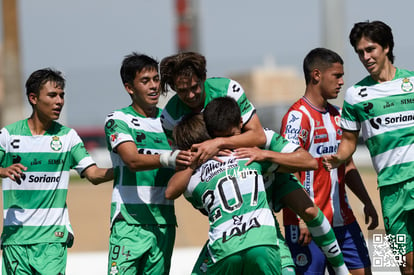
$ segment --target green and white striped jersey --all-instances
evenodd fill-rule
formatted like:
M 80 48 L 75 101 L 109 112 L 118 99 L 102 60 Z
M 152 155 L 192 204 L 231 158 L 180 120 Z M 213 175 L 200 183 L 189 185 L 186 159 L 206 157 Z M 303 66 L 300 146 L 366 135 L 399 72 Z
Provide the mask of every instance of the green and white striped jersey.
M 111 225 L 120 213 L 124 220 L 130 224 L 176 224 L 176 220 L 173 201 L 165 199 L 165 190 L 169 180 L 174 172 L 173 169 L 165 168 L 134 172 L 129 169 L 122 160 L 116 151 L 116 147 L 123 142 L 134 142 L 139 154 L 159 154 L 171 151 L 171 149 L 161 125 L 160 119 L 161 109 L 158 109 L 156 118 L 151 118 L 145 117 L 136 112 L 131 105 L 122 109 L 115 111 L 107 116 L 105 123 L 105 130 L 108 148 L 114 169 L 114 184 L 112 196 L 111 211 Z
M 264 130 L 266 138 L 266 143 L 263 147 L 262 149 L 280 153 L 291 153 L 297 150 L 301 146 L 291 142 L 276 132 L 270 129 L 266 128 L 264 128 Z M 279 164 L 275 163 L 274 162 L 269 170 L 272 173 L 279 168 Z M 265 184 L 266 186 L 266 182 L 265 180 Z
M 405 70 L 397 69 L 394 79 L 383 83 L 377 83 L 369 76 L 347 90 L 345 97 L 341 121 L 341 127 L 346 130 L 353 131 L 357 131 L 361 130 L 362 136 L 369 150 L 373 165 L 378 175 L 378 185 L 379 187 L 398 183 L 413 178 L 414 162 L 414 95 L 413 90 L 414 76 L 414 72 Z
M 80 174 L 88 167 L 95 164 L 86 150 L 82 141 L 75 130 L 54 122 L 49 130 L 43 135 L 32 136 L 27 119 L 9 125 L 2 129 L 0 135 L 0 162 L 2 167 L 7 167 L 15 163 L 20 163 L 28 168 L 20 184 L 7 178 L 2 180 L 4 219 L 2 241 L 2 245 L 20 245 L 50 242 L 66 242 L 69 232 L 73 233 L 69 220 L 68 211 L 66 205 L 67 192 L 69 181 L 69 171 L 73 168 Z
M 205 82 L 204 87 L 205 97 L 204 107 L 215 98 L 228 96 L 234 98 L 237 102 L 240 108 L 242 117 L 243 125 L 249 121 L 255 112 L 255 109 L 252 103 L 248 100 L 242 87 L 239 83 L 231 79 L 215 77 L 216 78 L 208 78 Z M 185 115 L 192 113 L 191 109 L 181 101 L 177 95 L 174 95 L 168 102 L 163 111 L 161 117 L 162 126 L 170 142 L 173 143 L 172 130 Z
M 245 167 L 246 159 L 237 159 L 231 156 L 221 157 L 223 163 L 211 159 L 197 168 L 191 178 L 184 194 L 186 198 L 196 209 L 204 209 L 208 214 L 210 224 L 208 249 L 211 259 L 215 262 L 237 252 L 254 246 L 265 245 L 278 245 L 274 217 L 268 205 L 262 175 L 262 171 L 266 170 L 271 164 L 254 162 Z
M 298 183 L 297 179 L 292 174 L 288 173 L 279 173 L 275 171 L 279 168 L 279 164 L 273 163 L 268 169 L 263 172 L 263 178 L 269 206 L 272 209 L 276 212 L 279 212 L 284 206 L 281 202 L 275 201 L 274 197 L 280 186 L 289 182 L 294 181 L 296 185 Z M 291 142 L 276 132 L 267 128 L 263 128 L 266 136 L 266 143 L 263 149 L 281 153 L 291 153 L 297 150 L 301 146 Z

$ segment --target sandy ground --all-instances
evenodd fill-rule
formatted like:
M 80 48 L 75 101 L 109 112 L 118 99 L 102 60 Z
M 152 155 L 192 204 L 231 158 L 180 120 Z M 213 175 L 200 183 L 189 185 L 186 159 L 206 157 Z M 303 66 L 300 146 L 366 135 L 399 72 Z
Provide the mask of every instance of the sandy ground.
M 112 187 L 112 183 L 108 182 L 98 186 L 94 186 L 86 181 L 81 180 L 81 182 L 72 184 L 69 188 L 68 197 L 68 205 L 71 221 L 75 234 L 75 243 L 71 250 L 72 252 L 79 251 L 99 251 L 108 249 L 108 245 L 110 214 L 110 206 Z M 178 224 L 176 240 L 176 246 L 181 247 L 187 247 L 202 246 L 207 239 L 208 225 L 208 220 L 196 210 L 181 196 L 176 202 L 176 209 Z

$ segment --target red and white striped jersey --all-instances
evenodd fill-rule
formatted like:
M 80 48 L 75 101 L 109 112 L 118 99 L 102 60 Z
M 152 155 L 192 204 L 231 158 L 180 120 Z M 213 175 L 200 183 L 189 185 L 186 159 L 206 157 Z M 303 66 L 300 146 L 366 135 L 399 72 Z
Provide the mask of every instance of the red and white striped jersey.
M 290 141 L 299 145 L 308 151 L 312 156 L 318 160 L 319 166 L 318 170 L 300 172 L 300 180 L 306 190 L 315 204 L 319 207 L 330 222 L 332 226 L 341 226 L 349 224 L 355 220 L 353 213 L 349 204 L 345 190 L 345 164 L 329 172 L 325 170 L 322 164 L 322 156 L 336 154 L 342 135 L 342 131 L 340 127 L 340 109 L 333 105 L 329 104 L 325 110 L 321 110 L 312 105 L 305 97 L 303 97 L 293 104 L 285 115 L 282 122 L 281 135 Z M 296 214 L 289 209 L 285 208 L 283 212 L 284 220 L 285 225 L 297 224 L 298 220 Z

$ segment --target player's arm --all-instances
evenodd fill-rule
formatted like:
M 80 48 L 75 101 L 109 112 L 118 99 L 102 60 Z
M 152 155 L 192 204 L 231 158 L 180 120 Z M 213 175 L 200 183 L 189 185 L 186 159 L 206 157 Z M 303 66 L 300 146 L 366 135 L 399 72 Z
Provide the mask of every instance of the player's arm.
M 245 164 L 247 165 L 254 161 L 267 161 L 279 164 L 278 172 L 291 173 L 299 171 L 314 170 L 318 168 L 318 163 L 316 159 L 312 157 L 312 155 L 304 149 L 300 147 L 293 152 L 289 153 L 285 153 L 277 152 L 269 150 L 263 150 L 256 147 L 244 148 L 240 148 L 235 150 L 236 154 L 238 158 L 249 158 L 249 161 Z
M 82 174 L 82 176 L 86 177 L 92 184 L 97 185 L 101 183 L 113 180 L 114 177 L 113 168 L 100 168 L 95 165 L 92 165 L 84 170 Z
M 377 212 L 365 187 L 361 177 L 351 157 L 351 159 L 346 163 L 345 174 L 345 183 L 364 205 L 365 224 L 368 224 L 370 219 L 371 221 L 368 227 L 368 230 L 374 230 L 378 225 L 378 216 Z
M 254 114 L 248 122 L 243 126 L 241 135 L 235 135 L 227 137 L 219 137 L 197 144 L 193 145 L 192 150 L 197 152 L 197 158 L 199 158 L 201 163 L 203 163 L 214 156 L 217 155 L 220 150 L 228 149 L 232 149 L 241 147 L 260 146 L 264 145 L 266 141 L 266 137 L 263 129 L 257 114 Z
M 299 230 L 298 243 L 304 246 L 309 245 L 312 239 L 312 235 L 307 227 L 306 222 L 310 222 L 312 220 L 317 216 L 319 208 L 317 207 L 303 188 L 299 188 L 292 191 L 287 194 L 281 198 L 281 202 L 285 204 L 289 208 L 300 217 L 299 224 Z M 294 173 L 297 179 L 301 179 L 299 173 Z
M 186 166 L 190 165 L 191 155 L 189 152 L 179 150 L 168 152 L 161 154 L 142 154 L 138 153 L 135 143 L 131 141 L 127 141 L 120 144 L 116 147 L 116 152 L 118 153 L 122 160 L 131 171 L 139 171 L 150 170 L 159 168 L 164 167 L 175 168 L 176 165 L 181 166 Z
M 359 131 L 351 131 L 343 130 L 341 141 L 336 154 L 332 155 L 328 155 L 323 157 L 323 164 L 325 169 L 329 171 L 338 167 L 345 162 L 351 158 L 356 149 L 359 133 Z
M 182 194 L 184 193 L 186 189 L 192 175 L 194 171 L 194 169 L 189 166 L 185 169 L 176 172 L 170 179 L 168 183 L 167 187 L 165 191 L 165 198 L 171 200 L 173 200 L 177 198 Z

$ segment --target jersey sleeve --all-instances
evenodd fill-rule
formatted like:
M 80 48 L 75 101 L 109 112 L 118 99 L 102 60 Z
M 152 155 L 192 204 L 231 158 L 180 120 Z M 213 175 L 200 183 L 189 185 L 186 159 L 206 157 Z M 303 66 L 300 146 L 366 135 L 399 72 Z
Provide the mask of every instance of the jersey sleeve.
M 4 128 L 0 130 L 0 167 L 5 167 L 4 158 L 5 160 L 6 150 L 6 142 L 8 138 L 8 133 Z
M 267 140 L 266 144 L 267 148 L 266 149 L 276 152 L 283 153 L 289 153 L 293 152 L 299 148 L 300 146 L 296 144 L 291 142 L 279 134 L 272 130 L 266 129 L 265 128 L 265 132 Z M 269 137 L 271 139 L 268 141 Z
M 72 129 L 69 133 L 71 141 L 72 140 L 73 145 L 71 149 L 71 153 L 74 163 L 73 161 L 73 165 L 71 168 L 75 169 L 78 173 L 78 174 L 82 176 L 82 172 L 87 168 L 91 166 L 96 164 L 86 149 L 83 142 L 75 130 Z
M 247 124 L 255 113 L 256 111 L 255 107 L 254 106 L 248 99 L 242 86 L 236 81 L 230 79 L 230 81 L 228 87 L 227 95 L 234 98 L 237 102 L 240 108 L 243 124 L 243 126 Z
M 357 112 L 354 105 L 352 101 L 353 94 L 355 93 L 355 87 L 350 87 L 347 91 L 345 95 L 343 107 L 341 117 L 341 126 L 344 130 L 355 131 L 359 131 L 361 127 L 361 124 L 358 118 Z
M 129 128 L 127 122 L 122 117 L 121 112 L 113 112 L 107 116 L 105 123 L 105 134 L 107 142 L 108 150 L 111 151 L 116 151 L 116 147 L 123 142 L 130 141 L 134 142 L 134 140 L 130 133 Z
M 179 122 L 177 122 L 175 121 L 168 112 L 167 109 L 163 109 L 162 113 L 160 118 L 162 127 L 165 134 L 168 140 L 169 144 L 174 144 L 173 133 L 174 126 Z
M 203 204 L 201 202 L 198 198 L 198 197 L 194 195 L 195 189 L 197 186 L 199 182 L 199 177 L 195 175 L 193 175 L 190 179 L 187 188 L 183 194 L 187 201 L 191 203 L 193 207 L 199 210 L 204 208 Z
M 308 117 L 302 112 L 295 110 L 290 110 L 284 117 L 282 121 L 281 131 L 281 135 L 285 138 L 292 143 L 300 146 L 306 149 L 310 142 L 311 139 L 310 134 L 310 122 Z

